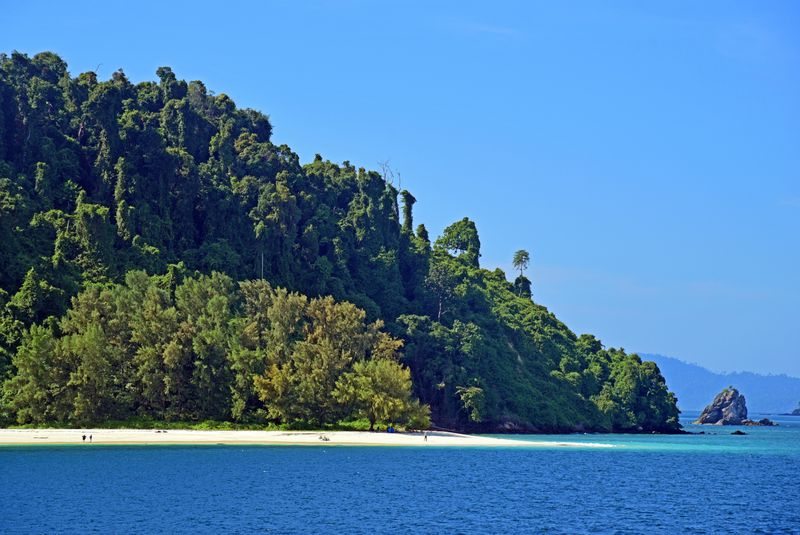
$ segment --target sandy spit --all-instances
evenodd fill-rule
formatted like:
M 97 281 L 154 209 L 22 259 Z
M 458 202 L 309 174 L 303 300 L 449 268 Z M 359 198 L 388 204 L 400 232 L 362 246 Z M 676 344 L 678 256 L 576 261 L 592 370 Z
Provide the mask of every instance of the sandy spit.
M 595 448 L 614 447 L 608 444 L 568 442 L 524 441 L 436 431 L 427 431 L 427 442 L 422 432 L 395 433 L 350 431 L 235 431 L 106 429 L 0 429 L 0 445 L 63 445 L 67 444 L 82 445 L 166 445 L 175 444 L 270 445 L 329 445 L 374 446 L 439 446 L 460 447 L 467 446 L 490 447 L 548 447 L 566 447 Z

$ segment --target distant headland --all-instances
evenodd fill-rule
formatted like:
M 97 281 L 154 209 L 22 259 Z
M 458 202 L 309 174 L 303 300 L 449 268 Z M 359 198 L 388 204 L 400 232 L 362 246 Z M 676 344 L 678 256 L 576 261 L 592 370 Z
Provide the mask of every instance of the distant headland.
M 800 378 L 783 375 L 765 375 L 748 372 L 720 373 L 713 372 L 701 366 L 658 354 L 640 353 L 643 358 L 656 362 L 670 387 L 677 397 L 679 408 L 684 411 L 701 411 L 717 393 L 728 386 L 734 385 L 747 396 L 749 410 L 756 413 L 775 414 L 787 413 L 797 406 L 800 395 Z

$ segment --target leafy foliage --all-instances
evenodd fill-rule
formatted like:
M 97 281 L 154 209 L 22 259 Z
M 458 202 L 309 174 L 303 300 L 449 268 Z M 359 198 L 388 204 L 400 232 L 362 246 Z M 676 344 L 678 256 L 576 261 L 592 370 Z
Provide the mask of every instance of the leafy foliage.
M 514 253 L 512 264 L 514 268 L 520 270 L 520 276 L 524 275 L 524 271 L 528 268 L 530 260 L 530 254 L 525 250 L 519 250 Z
M 180 81 L 168 67 L 157 69 L 158 82 L 131 83 L 121 70 L 102 82 L 92 71 L 72 77 L 60 57 L 48 52 L 29 57 L 23 54 L 0 55 L 0 373 L 4 380 L 2 413 L 17 422 L 82 422 L 142 418 L 320 425 L 351 417 L 375 421 L 401 419 L 426 426 L 428 415 L 439 426 L 479 430 L 677 430 L 676 404 L 657 368 L 621 350 L 607 349 L 591 337 L 578 337 L 531 297 L 527 251 L 517 251 L 514 263 L 521 275 L 511 284 L 503 273 L 480 268 L 480 241 L 475 223 L 466 217 L 447 228 L 433 245 L 423 224 L 412 231 L 414 195 L 398 191 L 377 172 L 316 158 L 304 166 L 288 146 L 272 144 L 270 118 L 254 110 L 239 109 L 227 94 L 212 95 L 200 81 Z
M 168 421 L 233 420 L 244 422 L 325 425 L 344 419 L 368 418 L 370 422 L 406 422 L 424 415 L 425 409 L 411 398 L 410 372 L 398 362 L 399 341 L 381 330 L 382 322 L 365 323 L 365 313 L 348 303 L 338 303 L 329 297 L 313 299 L 272 287 L 264 281 L 244 281 L 237 290 L 231 278 L 222 274 L 187 276 L 171 290 L 169 277 L 148 277 L 144 272 L 132 271 L 127 275 L 125 284 L 92 286 L 74 298 L 72 308 L 57 324 L 35 325 L 28 329 L 13 361 L 17 373 L 4 384 L 4 402 L 20 424 L 58 422 L 78 424 L 132 418 L 148 418 Z

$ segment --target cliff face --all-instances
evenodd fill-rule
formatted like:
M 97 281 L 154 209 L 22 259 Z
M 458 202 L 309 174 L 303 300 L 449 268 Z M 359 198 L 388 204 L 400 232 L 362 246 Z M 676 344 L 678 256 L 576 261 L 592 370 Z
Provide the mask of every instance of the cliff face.
M 715 397 L 711 404 L 706 407 L 702 412 L 699 418 L 692 423 L 699 424 L 730 425 L 742 425 L 747 419 L 747 411 L 745 397 L 738 392 L 735 388 L 726 388 Z

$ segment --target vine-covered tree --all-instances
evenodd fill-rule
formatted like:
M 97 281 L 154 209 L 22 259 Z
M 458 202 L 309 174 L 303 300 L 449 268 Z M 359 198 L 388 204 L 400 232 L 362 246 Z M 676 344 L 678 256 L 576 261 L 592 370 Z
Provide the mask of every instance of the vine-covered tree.
M 475 223 L 467 218 L 463 219 L 447 227 L 444 231 L 441 237 L 437 239 L 434 248 L 438 252 L 451 254 L 462 260 L 469 266 L 477 268 L 479 264 L 480 252 L 480 242 Z

